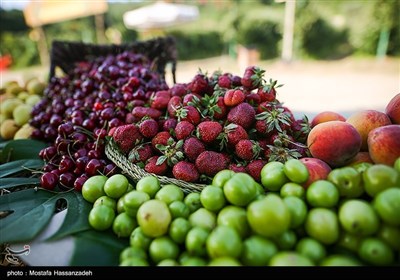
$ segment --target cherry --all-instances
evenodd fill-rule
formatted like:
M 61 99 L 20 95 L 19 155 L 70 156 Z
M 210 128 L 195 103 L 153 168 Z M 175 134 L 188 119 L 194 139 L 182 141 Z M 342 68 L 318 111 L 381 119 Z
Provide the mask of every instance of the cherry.
M 56 174 L 49 172 L 47 172 L 43 174 L 42 175 L 40 178 L 40 183 L 41 187 L 50 190 L 54 190 L 58 182 L 58 177 Z

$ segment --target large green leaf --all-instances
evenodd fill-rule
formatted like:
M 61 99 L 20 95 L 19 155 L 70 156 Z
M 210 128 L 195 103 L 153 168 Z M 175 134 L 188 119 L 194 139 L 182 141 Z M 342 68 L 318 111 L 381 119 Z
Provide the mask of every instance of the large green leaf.
M 4 189 L 18 186 L 33 185 L 39 184 L 40 180 L 39 178 L 32 178 L 14 177 L 12 178 L 1 178 L 0 180 L 1 184 L 0 185 L 0 189 Z
M 72 256 L 70 264 L 72 266 L 119 266 L 119 256 L 123 249 L 129 246 L 129 239 L 125 238 L 119 238 L 111 231 L 100 232 L 93 230 L 89 230 L 87 231 L 81 232 L 74 235 L 75 239 L 75 249 Z
M 12 213 L 0 219 L 0 243 L 7 243 L 27 241 L 34 239 L 44 228 L 49 222 L 56 210 L 56 203 L 60 200 L 66 200 L 67 204 L 67 213 L 62 225 L 50 238 L 55 239 L 63 237 L 82 231 L 88 230 L 90 227 L 87 220 L 88 214 L 92 206 L 84 200 L 81 194 L 72 190 L 67 192 L 57 193 L 48 191 L 41 189 L 27 189 L 0 196 L 0 212 L 5 213 Z
M 88 221 L 88 217 L 89 213 L 92 208 L 92 204 L 88 202 L 82 197 L 81 193 L 73 192 L 66 192 L 63 196 L 67 201 L 67 212 L 63 223 L 59 229 L 53 235 L 48 238 L 48 240 L 55 240 L 78 232 L 87 230 L 91 228 Z
M 55 211 L 55 203 L 58 198 L 51 192 L 43 190 L 27 189 L 25 190 L 19 191 L 0 196 L 0 212 L 6 212 L 11 211 L 11 213 L 5 217 L 0 219 L 0 243 L 9 243 L 33 240 L 48 223 Z
M 1 164 L 0 165 L 0 178 L 1 178 L 18 173 L 22 171 L 42 168 L 44 164 L 43 160 L 39 159 L 20 159 L 22 160 L 17 160 Z
M 43 148 L 47 147 L 47 144 L 41 141 L 30 139 L 16 139 L 18 140 L 13 140 L 6 144 L 3 149 L 1 155 L 1 162 L 15 161 L 21 159 L 37 159 L 39 153 Z

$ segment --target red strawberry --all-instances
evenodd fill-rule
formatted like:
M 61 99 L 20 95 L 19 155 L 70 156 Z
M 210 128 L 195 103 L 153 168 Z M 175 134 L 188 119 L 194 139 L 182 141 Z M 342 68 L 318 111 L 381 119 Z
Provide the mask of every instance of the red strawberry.
M 261 170 L 267 162 L 266 160 L 260 159 L 255 159 L 248 163 L 246 167 L 246 172 L 254 178 L 256 182 L 261 182 Z
M 187 85 L 183 83 L 175 83 L 169 90 L 171 96 L 177 96 L 182 97 L 187 94 Z
M 195 125 L 191 123 L 188 121 L 181 121 L 177 123 L 177 124 L 174 131 L 175 131 L 175 135 L 178 140 L 184 139 L 190 136 L 195 129 Z
M 153 156 L 147 160 L 144 168 L 146 172 L 152 173 L 158 175 L 164 175 L 166 174 L 168 170 L 168 166 L 166 161 L 164 161 L 160 164 L 157 164 L 157 162 L 159 158 L 159 156 Z
M 199 139 L 205 143 L 209 144 L 210 143 L 214 142 L 222 131 L 223 129 L 222 125 L 218 122 L 214 121 L 203 121 L 197 125 L 196 134 Z
M 226 118 L 227 112 L 228 111 L 227 107 L 224 102 L 224 98 L 225 97 L 222 96 L 218 97 L 216 105 L 214 106 L 217 106 L 213 108 L 213 118 L 217 120 L 222 120 Z
M 224 131 L 220 135 L 218 138 L 221 139 L 220 146 L 220 150 L 222 150 L 226 148 L 234 148 L 237 143 L 238 142 L 243 139 L 247 139 L 249 138 L 248 134 L 244 128 L 242 126 L 235 124 L 232 123 L 224 127 Z
M 183 146 L 183 151 L 186 156 L 191 162 L 195 162 L 195 161 L 199 155 L 200 154 L 205 151 L 205 146 L 203 142 L 197 138 L 195 137 L 190 137 L 186 139 L 185 140 Z
M 162 146 L 167 146 L 168 140 L 168 139 L 173 137 L 171 135 L 169 132 L 165 131 L 160 131 L 153 137 L 151 141 L 153 149 L 156 149 L 158 152 L 158 150 L 156 147 L 157 144 L 164 145 Z
M 114 130 L 113 137 L 114 140 L 123 153 L 127 153 L 136 145 L 141 142 L 143 138 L 137 125 L 135 124 L 127 124 L 118 127 Z
M 252 93 L 247 94 L 245 100 L 246 102 L 250 104 L 254 107 L 259 107 L 257 106 L 261 103 L 261 99 L 260 96 L 256 93 L 250 92 Z
M 270 79 L 269 83 L 263 86 L 258 89 L 257 93 L 260 97 L 262 102 L 266 101 L 271 102 L 275 101 L 276 99 L 276 88 L 283 86 L 281 85 L 277 85 L 277 80 L 274 80 Z
M 176 111 L 176 114 L 178 118 L 178 121 L 183 121 L 185 120 L 190 122 L 195 125 L 197 125 L 201 120 L 201 116 L 199 112 L 195 107 L 191 106 L 184 106 Z
M 198 104 L 201 98 L 202 97 L 198 94 L 194 93 L 189 93 L 185 95 L 182 100 L 182 104 L 185 106 L 187 105 L 191 105 L 191 103 Z
M 150 98 L 149 103 L 150 101 L 150 107 L 153 108 L 161 110 L 162 110 L 168 107 L 167 106 L 171 97 L 169 92 L 166 90 L 162 90 L 155 92 Z
M 128 158 L 131 162 L 135 164 L 140 162 L 145 163 L 149 158 L 153 156 L 153 151 L 152 147 L 150 143 L 144 143 L 134 147 L 129 153 Z
M 227 106 L 232 107 L 237 105 L 241 103 L 246 99 L 245 95 L 242 90 L 238 89 L 230 89 L 226 91 L 224 95 L 224 104 Z
M 162 130 L 167 131 L 171 133 L 171 131 L 174 131 L 178 122 L 177 119 L 169 118 L 165 120 L 164 121 L 162 124 Z
M 179 96 L 172 96 L 169 101 L 167 106 L 167 110 L 170 117 L 175 117 L 176 115 L 176 111 L 177 109 L 182 107 L 182 98 Z
M 257 141 L 246 139 L 244 140 L 240 140 L 235 146 L 235 154 L 240 158 L 244 160 L 249 161 L 253 159 L 258 157 L 261 151 L 260 145 L 259 145 Z
M 188 182 L 195 182 L 199 179 L 200 175 L 194 163 L 183 161 L 181 161 L 174 165 L 172 169 L 172 173 L 175 178 L 179 180 L 182 180 Z
M 246 103 L 241 103 L 236 106 L 232 108 L 229 112 L 227 116 L 227 120 L 232 123 L 234 123 L 240 125 L 245 129 L 249 129 L 253 124 L 255 121 L 255 117 L 256 113 L 255 110 L 250 104 Z
M 305 116 L 301 119 L 296 120 L 292 123 L 291 128 L 292 129 L 294 138 L 298 141 L 302 143 L 305 143 L 307 139 L 309 133 L 311 129 L 311 124 L 308 119 L 307 116 L 303 115 Z
M 265 71 L 266 70 L 263 70 L 257 66 L 247 66 L 245 70 L 243 75 L 241 79 L 241 82 L 242 86 L 251 90 L 259 87 L 263 82 L 263 78 Z
M 275 130 L 276 131 L 281 132 L 290 128 L 292 122 L 291 115 L 286 112 L 284 108 L 280 107 L 280 105 L 275 105 L 277 106 L 268 107 L 268 110 L 258 114 L 255 117 L 257 121 L 264 121 L 264 125 L 262 122 L 256 122 L 256 130 L 260 133 L 265 135 Z
M 148 138 L 152 138 L 158 133 L 159 129 L 159 127 L 157 121 L 153 119 L 145 119 L 139 123 L 139 126 L 140 132 L 144 137 Z
M 210 177 L 214 176 L 215 174 L 224 169 L 227 169 L 229 163 L 226 158 L 222 153 L 220 153 L 213 151 L 209 151 L 205 150 L 207 151 L 202 152 L 197 158 L 195 162 L 196 167 L 198 170 L 200 174 L 202 174 L 206 175 Z
M 157 119 L 162 115 L 162 111 L 159 110 L 154 108 L 139 106 L 133 108 L 132 113 L 133 116 L 139 119 L 141 119 L 146 116 L 151 117 L 149 118 Z
M 202 73 L 198 73 L 193 77 L 191 81 L 188 85 L 188 88 L 191 92 L 196 93 L 202 95 L 209 92 L 209 88 L 208 79 L 206 75 Z
M 246 168 L 245 165 L 237 163 L 230 163 L 228 169 L 229 169 L 233 171 L 238 173 L 239 172 L 246 172 Z
M 218 86 L 222 87 L 220 88 L 225 88 L 230 89 L 232 86 L 232 82 L 230 76 L 232 76 L 228 73 L 226 73 L 224 74 L 219 76 L 218 79 Z

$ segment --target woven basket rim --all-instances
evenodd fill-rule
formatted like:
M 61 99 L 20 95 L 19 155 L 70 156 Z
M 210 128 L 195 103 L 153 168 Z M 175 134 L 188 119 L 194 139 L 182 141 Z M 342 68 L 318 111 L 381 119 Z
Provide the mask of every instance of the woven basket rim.
M 115 143 L 112 139 L 109 139 L 105 146 L 105 153 L 108 159 L 112 161 L 115 164 L 126 174 L 133 180 L 137 181 L 144 177 L 149 176 L 154 176 L 159 180 L 161 184 L 173 184 L 181 188 L 185 193 L 196 192 L 200 192 L 207 184 L 194 183 L 188 182 L 174 178 L 163 176 L 148 172 L 143 169 L 137 165 L 128 160 L 125 155 L 120 152 Z

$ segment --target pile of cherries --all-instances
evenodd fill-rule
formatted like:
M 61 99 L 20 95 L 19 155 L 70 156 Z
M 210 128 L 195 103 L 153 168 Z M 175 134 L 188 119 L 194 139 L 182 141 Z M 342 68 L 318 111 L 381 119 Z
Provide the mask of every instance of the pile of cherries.
M 30 124 L 36 129 L 32 134 L 32 138 L 47 142 L 48 146 L 40 151 L 39 155 L 45 162 L 40 180 L 41 187 L 52 190 L 57 187 L 61 190 L 74 189 L 80 192 L 84 182 L 90 177 L 97 174 L 103 174 L 109 177 L 117 172 L 115 164 L 108 160 L 104 154 L 105 146 L 105 139 L 110 129 L 129 122 L 130 113 L 133 107 L 145 104 L 150 97 L 155 91 L 169 89 L 162 75 L 153 69 L 153 64 L 147 57 L 141 54 L 126 51 L 119 54 L 98 57 L 90 61 L 84 61 L 77 64 L 73 71 L 60 77 L 53 76 L 45 90 L 43 98 L 33 109 Z

